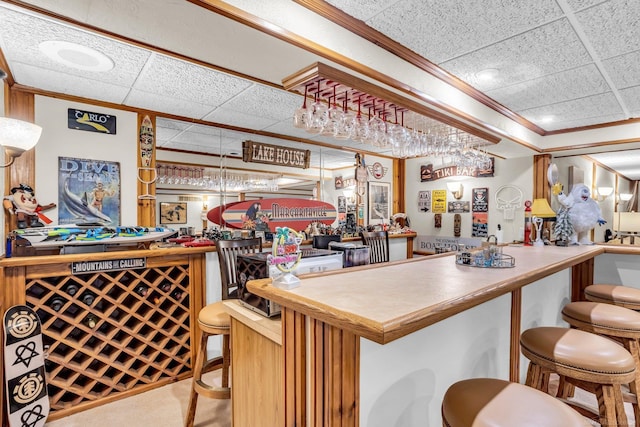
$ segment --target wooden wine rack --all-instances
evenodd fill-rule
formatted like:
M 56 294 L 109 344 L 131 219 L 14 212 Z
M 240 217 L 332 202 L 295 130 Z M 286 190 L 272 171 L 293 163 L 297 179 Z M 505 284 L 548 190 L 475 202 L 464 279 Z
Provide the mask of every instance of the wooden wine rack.
M 95 405 L 133 394 L 190 376 L 196 349 L 192 348 L 197 326 L 191 324 L 202 304 L 204 289 L 204 251 L 196 255 L 147 258 L 146 268 L 70 275 L 69 263 L 30 266 L 16 269 L 21 279 L 13 282 L 23 283 L 23 302 L 35 309 L 42 322 L 44 347 L 48 350 L 46 365 L 49 396 L 52 412 L 49 419 L 56 419 Z M 129 256 L 139 257 L 141 251 L 128 251 Z M 56 256 L 64 261 L 75 255 Z M 5 288 L 5 305 L 7 308 L 7 293 Z M 6 267 L 4 273 L 13 276 Z M 142 251 L 159 255 L 156 251 Z

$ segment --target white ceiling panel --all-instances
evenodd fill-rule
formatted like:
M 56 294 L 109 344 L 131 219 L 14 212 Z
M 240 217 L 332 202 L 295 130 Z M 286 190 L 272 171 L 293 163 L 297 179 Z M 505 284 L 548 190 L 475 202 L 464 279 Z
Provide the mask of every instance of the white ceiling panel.
M 571 69 L 524 82 L 487 91 L 487 95 L 502 103 L 508 103 L 510 107 L 520 111 L 570 100 L 587 95 L 594 95 L 608 91 L 609 87 L 594 63 L 585 66 Z
M 600 58 L 605 59 L 638 50 L 638 40 L 640 40 L 640 26 L 638 20 L 640 13 L 640 2 L 636 0 L 612 0 L 603 2 L 575 14 L 588 39 Z
M 206 116 L 211 110 L 213 106 L 200 104 L 189 100 L 170 98 L 163 94 L 145 92 L 140 90 L 132 89 L 125 101 L 125 105 L 142 108 L 167 114 L 176 115 L 187 117 L 200 118 Z

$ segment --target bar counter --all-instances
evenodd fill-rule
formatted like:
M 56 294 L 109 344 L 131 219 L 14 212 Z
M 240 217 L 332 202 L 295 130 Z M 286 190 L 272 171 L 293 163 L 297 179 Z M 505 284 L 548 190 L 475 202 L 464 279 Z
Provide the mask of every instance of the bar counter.
M 440 425 L 439 407 L 442 395 L 450 384 L 464 377 L 487 376 L 522 381 L 520 369 L 521 358 L 518 341 L 521 329 L 537 325 L 557 325 L 561 306 L 575 298 L 576 288 L 593 279 L 593 258 L 605 252 L 605 247 L 596 245 L 564 247 L 504 247 L 504 253 L 515 257 L 515 268 L 480 268 L 456 264 L 453 253 L 384 264 L 365 266 L 328 274 L 304 276 L 299 287 L 288 291 L 274 287 L 269 279 L 248 282 L 248 290 L 283 305 L 282 313 L 286 425 L 332 426 Z

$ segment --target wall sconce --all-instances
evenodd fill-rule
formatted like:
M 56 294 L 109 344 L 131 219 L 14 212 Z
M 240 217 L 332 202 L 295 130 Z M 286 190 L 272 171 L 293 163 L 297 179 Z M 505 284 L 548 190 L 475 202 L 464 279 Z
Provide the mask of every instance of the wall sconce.
M 597 193 L 597 200 L 599 201 L 603 201 L 610 196 L 613 192 L 613 187 L 597 187 L 596 191 Z
M 633 194 L 629 193 L 620 193 L 619 196 L 619 200 L 623 202 L 628 202 L 633 196 Z
M 453 197 L 457 200 L 461 199 L 463 196 L 463 186 L 461 182 L 448 182 L 447 185 L 448 190 L 452 193 Z
M 536 228 L 536 238 L 533 242 L 533 246 L 544 246 L 544 242 L 542 239 L 542 225 L 545 220 L 550 221 L 556 219 L 556 214 L 550 206 L 548 200 L 545 198 L 540 198 L 538 199 L 534 199 L 531 209 L 532 222 Z
M 33 148 L 37 143 L 41 135 L 42 128 L 32 123 L 7 117 L 0 117 L 0 144 L 5 148 L 5 156 L 10 158 L 9 162 L 0 166 L 4 168 L 10 166 L 14 161 L 18 157 L 24 152 Z

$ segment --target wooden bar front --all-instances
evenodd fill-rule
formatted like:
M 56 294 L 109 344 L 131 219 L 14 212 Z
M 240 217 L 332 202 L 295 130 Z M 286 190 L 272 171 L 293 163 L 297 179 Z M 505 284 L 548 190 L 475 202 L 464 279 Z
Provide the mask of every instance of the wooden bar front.
M 12 305 L 27 304 L 37 312 L 43 324 L 43 341 L 48 353 L 46 365 L 52 420 L 117 399 L 139 393 L 192 375 L 191 364 L 197 350 L 192 344 L 199 331 L 195 319 L 204 302 L 205 286 L 205 254 L 210 247 L 120 251 L 81 254 L 7 258 L 0 261 L 0 279 L 2 283 L 0 298 L 3 312 Z M 95 262 L 102 270 L 72 274 L 72 263 Z M 146 264 L 141 268 L 122 268 L 132 260 Z
M 456 335 L 467 335 L 473 340 L 478 323 L 473 320 L 474 311 L 493 303 L 487 316 L 505 320 L 506 332 L 501 352 L 493 364 L 505 359 L 508 366 L 497 368 L 501 375 L 513 381 L 519 381 L 519 340 L 523 301 L 528 298 L 521 293 L 531 284 L 562 290 L 552 308 L 550 321 L 557 319 L 557 305 L 571 298 L 571 269 L 589 262 L 605 249 L 599 246 L 562 248 L 549 246 L 544 248 L 508 247 L 504 251 L 516 258 L 515 268 L 487 269 L 456 265 L 452 255 L 438 256 L 346 270 L 321 276 L 303 277 L 300 287 L 290 290 L 277 289 L 266 279 L 249 282 L 248 290 L 282 304 L 286 426 L 310 425 L 317 426 L 359 426 L 361 421 L 363 381 L 382 374 L 385 379 L 390 368 L 401 370 L 404 362 L 414 358 L 406 339 L 422 339 L 424 331 L 436 330 L 447 322 L 461 322 L 468 316 L 467 334 L 453 330 L 443 333 L 448 346 L 456 342 Z M 372 354 L 390 351 L 394 348 L 400 348 L 389 362 L 371 366 Z M 369 411 L 375 411 L 377 404 L 367 401 Z M 366 421 L 369 426 L 376 414 L 371 413 Z M 532 307 L 526 305 L 526 316 L 530 315 Z M 433 342 L 436 348 L 446 344 Z

